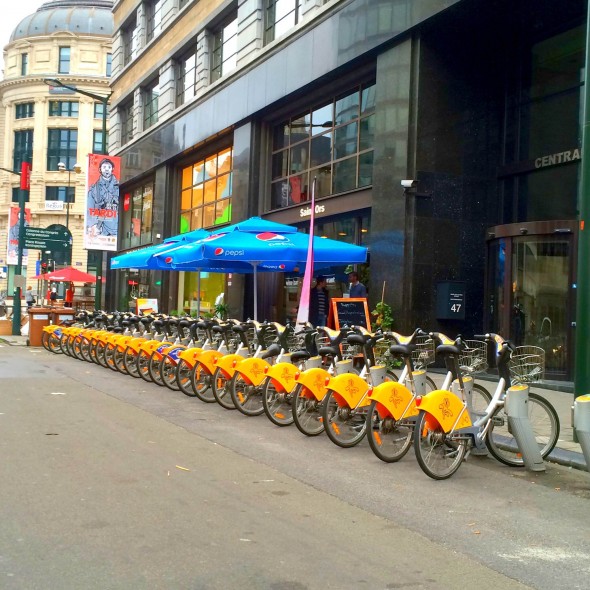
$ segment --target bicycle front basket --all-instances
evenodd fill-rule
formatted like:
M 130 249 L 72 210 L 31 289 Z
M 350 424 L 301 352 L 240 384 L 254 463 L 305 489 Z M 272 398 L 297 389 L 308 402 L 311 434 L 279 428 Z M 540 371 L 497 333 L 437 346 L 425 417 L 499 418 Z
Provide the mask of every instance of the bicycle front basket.
M 473 374 L 485 371 L 488 367 L 487 356 L 487 342 L 476 340 L 465 340 L 466 347 L 459 356 L 459 366 L 461 371 L 465 373 Z
M 543 379 L 545 368 L 545 350 L 539 346 L 518 346 L 512 355 L 509 362 L 509 367 L 511 379 L 515 383 L 528 383 L 537 382 Z

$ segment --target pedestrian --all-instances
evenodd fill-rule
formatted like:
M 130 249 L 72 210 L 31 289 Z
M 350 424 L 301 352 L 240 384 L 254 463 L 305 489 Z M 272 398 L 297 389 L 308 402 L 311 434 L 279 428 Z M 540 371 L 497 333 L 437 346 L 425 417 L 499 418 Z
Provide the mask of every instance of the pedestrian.
M 28 308 L 31 308 L 36 301 L 34 296 L 33 293 L 32 286 L 28 286 L 25 293 L 25 299 Z
M 319 275 L 316 279 L 315 287 L 311 289 L 310 295 L 309 312 L 309 321 L 314 326 L 326 326 L 330 300 L 329 292 L 326 287 L 327 281 L 323 275 Z
M 51 304 L 54 304 L 56 302 L 57 298 L 57 289 L 55 285 L 53 286 L 52 287 L 50 293 L 50 300 Z
M 359 282 L 358 272 L 351 272 L 348 276 L 350 284 L 349 295 L 350 298 L 367 298 L 367 291 L 365 285 Z
M 65 293 L 64 306 L 65 307 L 72 307 L 73 305 L 74 289 L 74 284 L 70 283 L 68 288 Z

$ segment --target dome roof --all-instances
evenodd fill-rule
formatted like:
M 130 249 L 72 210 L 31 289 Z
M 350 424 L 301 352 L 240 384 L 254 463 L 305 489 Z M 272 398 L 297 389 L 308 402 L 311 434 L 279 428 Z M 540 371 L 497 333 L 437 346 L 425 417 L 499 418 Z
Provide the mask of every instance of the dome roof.
M 68 31 L 75 34 L 86 34 L 112 36 L 114 31 L 113 14 L 112 16 L 113 0 L 50 0 L 42 5 L 35 13 L 24 18 L 15 29 L 10 38 L 10 42 L 20 39 L 41 35 L 45 35 L 60 31 Z

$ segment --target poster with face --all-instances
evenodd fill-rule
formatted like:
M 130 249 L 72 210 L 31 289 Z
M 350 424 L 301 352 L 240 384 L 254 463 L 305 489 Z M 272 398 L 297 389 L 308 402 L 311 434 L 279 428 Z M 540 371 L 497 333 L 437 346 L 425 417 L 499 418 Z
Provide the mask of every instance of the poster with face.
M 19 234 L 20 208 L 17 206 L 11 206 L 9 214 L 9 227 L 7 243 L 7 265 L 18 265 L 18 246 Z M 31 210 L 25 207 L 25 226 L 29 226 L 31 219 Z M 23 249 L 22 265 L 26 266 L 28 262 L 28 249 Z
M 119 199 L 119 184 L 118 177 L 121 159 L 116 156 L 107 156 L 99 154 L 88 154 L 88 164 L 85 217 L 84 248 L 94 250 L 108 250 L 113 251 L 117 250 Z

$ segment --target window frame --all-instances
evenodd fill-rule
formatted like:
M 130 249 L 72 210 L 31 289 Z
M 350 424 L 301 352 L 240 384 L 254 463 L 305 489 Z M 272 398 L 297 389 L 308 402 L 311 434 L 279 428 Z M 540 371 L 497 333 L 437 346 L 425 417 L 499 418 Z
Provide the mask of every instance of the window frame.
M 59 46 L 58 71 L 59 74 L 69 74 L 71 67 L 71 46 Z
M 15 105 L 15 119 L 18 120 L 30 118 L 34 118 L 34 102 L 28 102 L 24 103 L 20 103 Z
M 72 169 L 77 160 L 78 140 L 78 128 L 49 128 L 47 138 L 47 171 L 58 171 L 58 163 L 63 162 L 66 166 L 67 170 Z
M 226 75 L 237 68 L 238 42 L 238 17 L 236 8 L 216 27 L 211 30 L 211 40 L 210 77 L 212 83 Z M 228 69 L 224 67 L 233 57 L 235 61 L 233 66 Z M 224 39 L 224 35 L 231 26 L 236 30 L 230 32 L 230 36 Z M 229 48 L 229 56 L 226 50 Z
M 265 46 L 284 34 L 284 32 L 280 32 L 278 37 L 276 33 L 277 24 L 282 22 L 294 13 L 294 22 L 290 28 L 293 28 L 302 21 L 302 17 L 301 13 L 303 4 L 302 0 L 291 0 L 293 3 L 293 7 L 285 14 L 280 17 L 278 21 L 276 19 L 276 8 L 278 3 L 285 0 L 265 0 L 264 19 L 263 27 L 264 25 L 263 38 L 264 44 Z
M 75 186 L 45 186 L 45 201 L 57 201 L 67 203 L 75 203 Z
M 24 76 L 28 74 L 29 59 L 29 55 L 28 52 L 26 52 L 21 54 L 21 76 Z
M 162 30 L 162 12 L 165 4 L 164 0 L 148 0 L 145 4 L 146 34 L 146 43 L 150 42 L 161 34 Z
M 50 100 L 48 105 L 49 113 L 49 117 L 55 117 L 78 118 L 79 114 L 79 101 L 63 100 Z M 57 110 L 55 107 L 57 104 Z
M 13 138 L 14 143 L 13 146 L 13 170 L 20 173 L 21 166 L 22 162 L 27 161 L 32 163 L 34 133 L 34 129 L 24 129 L 22 130 L 15 130 Z
M 159 119 L 159 103 L 160 91 L 159 78 L 156 78 L 142 88 L 142 112 L 143 130 L 147 130 L 157 124 Z
M 177 67 L 176 102 L 176 106 L 181 106 L 196 96 L 197 92 L 198 73 L 197 72 L 197 43 L 177 59 Z M 194 60 L 194 66 L 190 69 L 186 69 L 186 63 L 192 59 Z M 187 79 L 191 83 L 187 85 Z
M 124 145 L 132 140 L 134 136 L 134 107 L 133 100 L 131 99 L 121 104 L 119 108 L 119 114 L 121 129 L 120 137 L 121 145 Z

